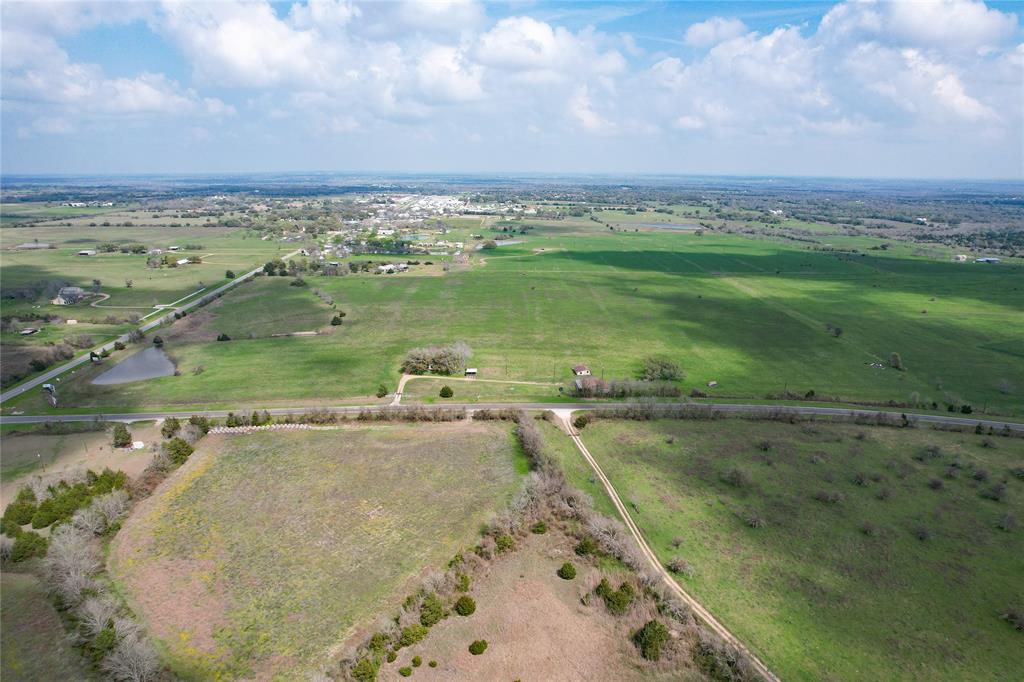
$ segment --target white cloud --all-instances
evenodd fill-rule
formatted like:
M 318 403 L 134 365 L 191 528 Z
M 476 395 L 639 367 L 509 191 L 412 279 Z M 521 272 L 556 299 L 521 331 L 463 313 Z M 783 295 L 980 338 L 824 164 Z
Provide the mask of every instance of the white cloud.
M 747 26 L 741 20 L 734 18 L 713 17 L 705 21 L 690 25 L 684 35 L 684 41 L 687 45 L 700 48 L 712 46 L 727 40 L 741 36 L 748 31 Z
M 455 47 L 433 47 L 420 58 L 416 71 L 421 92 L 433 101 L 444 102 L 463 102 L 479 99 L 483 94 L 481 81 L 483 68 L 479 65 L 469 63 L 462 51 Z
M 604 134 L 613 132 L 615 127 L 613 123 L 599 115 L 594 109 L 587 86 L 583 85 L 577 88 L 567 103 L 567 112 L 570 118 L 586 131 L 591 133 Z

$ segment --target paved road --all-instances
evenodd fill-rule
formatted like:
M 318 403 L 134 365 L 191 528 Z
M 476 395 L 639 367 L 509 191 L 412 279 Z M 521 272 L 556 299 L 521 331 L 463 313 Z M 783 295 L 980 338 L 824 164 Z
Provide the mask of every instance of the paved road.
M 475 410 L 491 409 L 556 410 L 591 410 L 605 408 L 626 407 L 635 404 L 626 402 L 608 403 L 516 403 L 503 402 L 499 403 L 447 403 L 443 405 L 404 405 L 400 407 L 385 405 L 275 408 L 266 410 L 272 415 L 300 414 L 305 411 L 315 409 L 324 409 L 340 414 L 358 413 L 363 410 L 406 409 L 417 407 Z M 1 416 L 0 424 L 91 421 L 97 419 L 112 421 L 131 421 L 159 419 L 169 417 L 186 418 L 194 414 L 210 417 L 226 417 L 229 410 L 185 410 L 124 413 L 112 412 L 100 412 L 76 414 L 28 415 Z M 708 407 L 725 414 L 762 414 L 781 411 L 806 416 L 814 415 L 821 416 L 872 417 L 883 411 L 877 410 L 821 407 L 813 406 L 781 406 L 768 404 L 692 403 L 696 407 Z M 1007 422 L 950 415 L 917 414 L 910 412 L 904 413 L 919 425 L 932 423 L 974 427 L 978 424 L 1000 430 L 1007 426 L 1011 430 L 1024 432 L 1024 423 Z M 254 407 L 250 406 L 230 410 L 237 414 L 249 414 Z M 884 414 L 900 415 L 900 411 L 884 411 Z
M 0 404 L 39 386 L 76 367 L 89 362 L 90 354 L 86 353 L 78 357 L 47 371 L 35 378 L 0 394 Z M 192 301 L 177 308 L 176 311 L 187 311 L 198 305 L 202 300 L 211 295 L 218 295 L 247 280 L 262 270 L 262 266 L 230 281 L 212 291 L 208 292 Z M 174 310 L 170 310 L 167 314 L 139 326 L 138 330 L 145 332 L 161 325 L 173 316 Z M 93 352 L 100 353 L 104 350 L 112 350 L 115 342 L 127 342 L 129 336 L 123 335 L 117 339 L 91 349 Z M 301 252 L 296 250 L 282 258 L 286 260 Z

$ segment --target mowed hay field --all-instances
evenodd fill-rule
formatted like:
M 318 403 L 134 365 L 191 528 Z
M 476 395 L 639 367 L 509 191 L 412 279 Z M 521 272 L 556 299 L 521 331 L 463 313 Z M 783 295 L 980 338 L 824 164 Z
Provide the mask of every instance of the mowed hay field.
M 367 619 L 395 608 L 405 595 L 401 587 L 422 570 L 441 565 L 475 537 L 480 525 L 508 502 L 526 467 L 505 424 L 459 423 L 262 433 L 248 436 L 209 436 L 190 460 L 135 511 L 111 547 L 111 574 L 132 607 L 151 629 L 174 673 L 190 679 L 229 678 L 267 679 L 279 673 L 294 677 L 321 664 Z
M 1018 350 L 1024 342 L 1020 320 L 1024 314 L 1024 267 L 1010 259 L 999 265 L 960 264 L 877 251 L 864 256 L 808 250 L 788 242 L 710 233 L 700 236 L 663 230 L 632 233 L 603 232 L 582 225 L 545 223 L 528 233 L 521 243 L 473 253 L 471 266 L 437 276 L 370 274 L 308 278 L 310 285 L 328 291 L 348 317 L 330 336 L 191 343 L 176 349 L 183 375 L 145 384 L 131 394 L 98 395 L 65 405 L 132 408 L 181 402 L 252 403 L 272 385 L 274 397 L 294 402 L 373 395 L 380 382 L 393 391 L 402 357 L 412 347 L 463 340 L 475 350 L 471 361 L 483 379 L 567 382 L 571 366 L 582 361 L 604 378 L 634 377 L 646 355 L 664 354 L 679 362 L 687 374 L 684 389 L 701 388 L 715 398 L 760 398 L 785 391 L 854 400 L 908 403 L 970 403 L 976 413 L 984 409 L 1019 414 L 1024 407 L 1024 358 Z M 907 371 L 871 367 L 872 362 L 887 365 L 892 352 L 899 352 Z M 842 327 L 841 337 L 832 336 L 826 325 Z
M 80 654 L 72 648 L 57 612 L 51 603 L 45 587 L 35 575 L 26 573 L 5 573 L 0 573 L 0 676 L 6 682 L 32 682 L 46 680 L 86 680 L 95 678 L 85 666 Z
M 813 423 L 795 425 L 734 420 L 704 422 L 667 420 L 652 422 L 597 421 L 583 429 L 582 438 L 616 488 L 656 553 L 666 563 L 680 557 L 692 565 L 695 574 L 678 580 L 785 680 L 990 680 L 1018 678 L 1024 665 L 1021 634 L 999 616 L 1009 608 L 1024 608 L 1024 481 L 1011 474 L 1011 467 L 1024 467 L 1024 440 L 937 431 Z M 582 488 L 596 493 L 586 470 L 569 468 L 568 475 Z M 1005 515 L 1012 516 L 1011 531 L 996 527 Z M 765 524 L 757 529 L 748 524 L 754 515 Z

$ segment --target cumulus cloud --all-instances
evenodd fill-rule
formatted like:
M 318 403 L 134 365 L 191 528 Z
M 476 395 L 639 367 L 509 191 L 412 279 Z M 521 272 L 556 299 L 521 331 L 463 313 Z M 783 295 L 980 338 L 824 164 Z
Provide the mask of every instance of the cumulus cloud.
M 708 47 L 742 35 L 748 31 L 747 27 L 741 20 L 733 18 L 713 17 L 705 21 L 693 24 L 687 29 L 684 35 L 684 42 L 688 45 L 699 48 Z

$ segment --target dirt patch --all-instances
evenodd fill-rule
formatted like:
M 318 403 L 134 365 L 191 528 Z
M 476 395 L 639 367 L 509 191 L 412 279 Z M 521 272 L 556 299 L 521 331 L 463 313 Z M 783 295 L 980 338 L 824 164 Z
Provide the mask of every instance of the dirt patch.
M 414 672 L 416 680 L 571 680 L 606 681 L 702 679 L 698 673 L 669 662 L 652 664 L 639 657 L 629 638 L 651 615 L 643 606 L 619 618 L 608 613 L 600 599 L 584 600 L 603 575 L 598 569 L 579 560 L 572 551 L 572 544 L 565 536 L 553 531 L 545 535 L 530 535 L 514 553 L 493 563 L 486 574 L 476 578 L 470 592 L 478 607 L 469 618 L 453 614 L 432 628 L 424 642 L 400 650 L 396 662 L 383 664 L 377 679 L 399 681 L 398 668 L 409 665 L 414 656 L 421 656 L 424 664 Z M 555 574 L 559 565 L 571 559 L 580 571 L 573 581 L 564 581 Z M 479 638 L 488 641 L 488 649 L 481 655 L 471 655 L 467 646 Z M 439 663 L 434 669 L 427 665 L 432 659 Z

